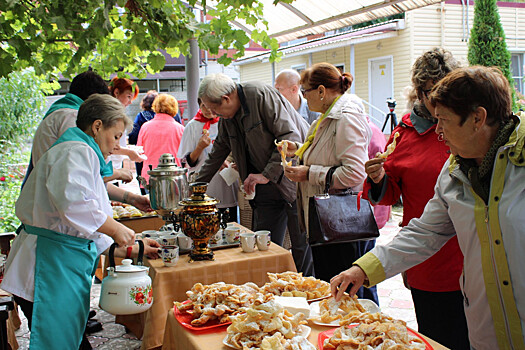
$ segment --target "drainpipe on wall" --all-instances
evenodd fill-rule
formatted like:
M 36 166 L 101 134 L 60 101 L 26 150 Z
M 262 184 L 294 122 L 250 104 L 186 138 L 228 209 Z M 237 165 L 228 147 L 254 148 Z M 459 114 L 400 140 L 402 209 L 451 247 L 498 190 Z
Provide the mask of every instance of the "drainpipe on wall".
M 464 0 L 461 0 L 462 8 L 462 37 L 461 41 L 464 42 L 465 40 L 465 7 Z
M 308 56 L 308 67 L 311 67 L 312 65 L 312 54 L 311 52 Z
M 272 86 L 276 85 L 275 84 L 275 64 L 273 61 L 271 64 L 271 68 L 272 82 Z
M 464 41 L 468 42 L 470 33 L 469 22 L 469 6 L 470 0 L 465 0 L 466 2 L 466 23 L 467 25 L 466 40 Z
M 441 2 L 440 7 L 441 5 L 441 47 L 444 48 L 445 44 L 445 32 L 444 34 L 445 28 L 445 16 L 444 14 L 445 10 L 444 6 L 444 2 Z
M 350 47 L 350 73 L 354 78 L 354 82 L 351 86 L 350 91 L 352 94 L 355 94 L 355 48 L 354 44 L 351 44 Z

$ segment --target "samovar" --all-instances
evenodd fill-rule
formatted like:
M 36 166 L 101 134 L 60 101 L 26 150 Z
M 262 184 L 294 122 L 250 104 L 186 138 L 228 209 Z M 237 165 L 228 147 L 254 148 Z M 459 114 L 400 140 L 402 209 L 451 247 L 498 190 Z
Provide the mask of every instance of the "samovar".
M 149 185 L 141 175 L 137 177 L 142 186 L 149 191 L 151 206 L 166 223 L 173 223 L 175 230 L 180 227 L 185 235 L 189 236 L 194 241 L 194 248 L 190 253 L 190 262 L 197 260 L 214 260 L 213 253 L 208 247 L 208 240 L 218 232 L 221 225 L 225 229 L 228 213 L 222 216 L 216 206 L 219 200 L 207 196 L 206 192 L 208 184 L 204 182 L 196 182 L 188 186 L 187 169 L 178 167 L 175 161 L 175 157 L 169 153 L 165 153 L 160 157 L 158 167 L 148 171 Z
M 175 161 L 175 157 L 168 153 L 164 153 L 159 159 L 158 167 L 147 172 L 149 176 L 149 184 L 147 184 L 145 179 L 139 175 L 137 178 L 141 185 L 149 191 L 151 206 L 165 222 L 177 222 L 176 216 L 180 207 L 179 202 L 189 195 L 189 190 L 187 176 L 188 169 L 178 167 Z
M 208 246 L 208 241 L 217 233 L 221 226 L 226 228 L 227 213 L 223 217 L 215 205 L 220 201 L 206 195 L 208 183 L 202 182 L 196 182 L 189 185 L 192 196 L 179 202 L 182 207 L 178 215 L 180 225 L 183 233 L 193 239 L 194 244 L 194 248 L 190 253 L 190 262 L 202 260 L 214 260 L 214 256 L 213 252 Z

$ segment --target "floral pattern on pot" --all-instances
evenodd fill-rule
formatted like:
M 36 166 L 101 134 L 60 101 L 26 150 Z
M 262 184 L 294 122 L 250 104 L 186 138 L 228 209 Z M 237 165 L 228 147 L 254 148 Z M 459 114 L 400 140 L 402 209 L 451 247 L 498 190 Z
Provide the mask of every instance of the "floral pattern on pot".
M 131 301 L 136 304 L 142 306 L 150 305 L 153 302 L 152 289 L 151 285 L 147 285 L 146 287 L 140 286 L 136 287 L 132 287 L 129 293 Z

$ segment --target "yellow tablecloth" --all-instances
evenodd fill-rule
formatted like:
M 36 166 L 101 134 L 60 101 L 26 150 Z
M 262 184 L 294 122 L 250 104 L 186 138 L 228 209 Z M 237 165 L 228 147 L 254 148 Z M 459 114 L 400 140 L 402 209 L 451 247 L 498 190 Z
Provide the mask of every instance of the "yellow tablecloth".
M 222 342 L 226 335 L 226 326 L 205 331 L 192 331 L 185 328 L 176 320 L 172 309 L 168 314 L 166 323 L 164 341 L 162 350 L 200 350 L 204 349 L 223 350 L 230 350 L 232 349 L 222 344 Z M 320 326 L 309 322 L 308 326 L 312 328 L 311 332 L 308 339 L 312 344 L 318 348 L 318 337 L 319 333 L 332 329 L 333 327 Z M 436 350 L 446 350 L 447 348 L 432 340 L 427 337 L 421 336 Z
M 205 284 L 220 282 L 239 284 L 251 282 L 261 286 L 268 281 L 267 272 L 297 271 L 290 252 L 272 243 L 268 251 L 256 251 L 252 253 L 244 253 L 239 247 L 214 251 L 215 255 L 215 261 L 197 261 L 190 264 L 188 255 L 182 255 L 176 266 L 170 267 L 163 266 L 162 260 L 145 260 L 145 265 L 150 267 L 150 275 L 153 281 L 152 285 L 154 302 L 152 307 L 146 313 L 135 315 L 117 316 L 116 322 L 125 325 L 139 338 L 143 335 L 142 344 L 142 349 L 152 349 L 162 346 L 167 313 L 173 308 L 173 301 L 183 301 L 187 299 L 185 292 L 198 282 Z

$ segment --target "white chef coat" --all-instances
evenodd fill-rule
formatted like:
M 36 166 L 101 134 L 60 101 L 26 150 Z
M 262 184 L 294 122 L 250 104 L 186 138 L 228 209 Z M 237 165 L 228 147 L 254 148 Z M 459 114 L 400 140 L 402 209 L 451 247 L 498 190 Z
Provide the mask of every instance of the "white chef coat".
M 44 153 L 50 148 L 65 131 L 70 128 L 76 126 L 76 122 L 78 110 L 67 108 L 63 108 L 55 111 L 48 115 L 39 125 L 37 129 L 33 140 L 32 153 L 33 166 L 35 166 Z
M 87 144 L 77 141 L 69 141 L 56 145 L 43 155 L 28 179 L 16 203 L 16 214 L 22 223 L 94 241 L 99 255 L 113 243 L 113 239 L 106 235 L 95 231 L 113 214 L 105 185 L 100 174 L 99 160 L 95 152 Z M 22 230 L 15 240 L 9 255 L 1 288 L 28 301 L 33 301 L 34 285 L 34 274 L 37 236 L 28 234 Z
M 237 206 L 237 190 L 238 186 L 236 183 L 232 186 L 228 186 L 222 177 L 217 172 L 210 182 L 208 186 L 207 194 L 210 196 L 220 200 L 220 203 L 216 206 L 219 208 L 225 208 Z M 192 119 L 185 127 L 177 155 L 177 158 L 182 159 L 185 155 L 194 151 L 202 134 L 203 127 L 205 123 Z M 195 167 L 191 167 L 190 171 L 197 171 L 201 168 L 213 146 L 213 142 L 209 146 L 205 148 L 201 154 Z M 218 134 L 218 122 L 210 125 L 209 136 L 212 141 L 215 140 Z

